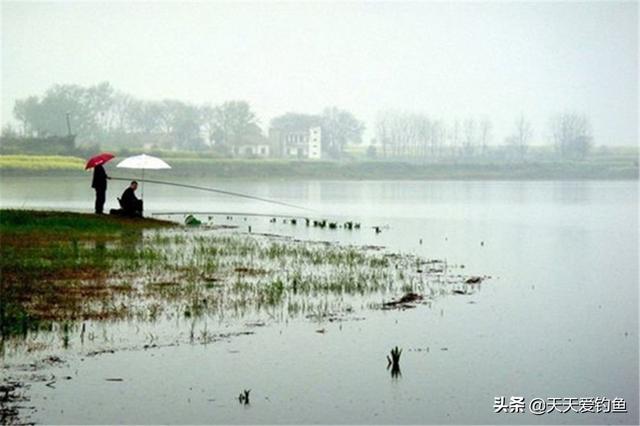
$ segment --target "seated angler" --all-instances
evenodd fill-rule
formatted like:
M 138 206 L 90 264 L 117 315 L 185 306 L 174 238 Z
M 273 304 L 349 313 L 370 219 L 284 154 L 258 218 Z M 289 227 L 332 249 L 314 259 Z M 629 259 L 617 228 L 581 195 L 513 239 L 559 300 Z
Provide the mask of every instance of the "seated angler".
M 120 199 L 118 200 L 122 209 L 116 210 L 112 210 L 111 213 L 116 214 L 120 214 L 128 216 L 142 217 L 143 207 L 143 201 L 137 198 L 135 194 L 138 184 L 136 181 L 132 181 L 130 185 L 123 193 Z

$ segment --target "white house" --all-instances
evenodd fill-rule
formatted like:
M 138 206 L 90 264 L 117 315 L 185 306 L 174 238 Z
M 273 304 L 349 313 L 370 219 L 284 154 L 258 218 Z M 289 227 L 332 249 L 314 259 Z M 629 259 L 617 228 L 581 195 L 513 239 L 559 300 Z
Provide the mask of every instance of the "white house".
M 269 136 L 272 146 L 272 154 L 285 158 L 292 158 L 318 160 L 322 158 L 322 131 L 320 126 L 302 128 L 293 130 L 275 129 L 270 129 Z

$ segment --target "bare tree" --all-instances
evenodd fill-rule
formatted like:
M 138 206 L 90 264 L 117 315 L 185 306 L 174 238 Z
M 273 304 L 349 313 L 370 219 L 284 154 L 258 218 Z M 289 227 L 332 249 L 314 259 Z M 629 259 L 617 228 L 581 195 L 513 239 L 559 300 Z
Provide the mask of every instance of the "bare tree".
M 389 111 L 378 114 L 376 121 L 376 127 L 377 139 L 382 147 L 383 156 L 388 156 L 411 159 L 421 158 L 426 159 L 429 153 L 429 148 L 432 143 L 431 119 L 426 115 L 418 113 L 412 113 Z
M 479 138 L 480 138 L 481 152 L 482 156 L 486 156 L 487 152 L 487 148 L 491 140 L 492 134 L 492 123 L 488 118 L 484 118 L 480 123 Z
M 323 151 L 327 152 L 331 157 L 337 158 L 343 155 L 345 146 L 350 143 L 359 144 L 362 142 L 362 136 L 365 129 L 364 123 L 360 122 L 351 112 L 334 107 L 325 108 L 322 114 L 322 135 Z
M 419 154 L 425 160 L 429 157 L 434 157 L 434 150 L 432 136 L 433 136 L 432 131 L 433 122 L 430 117 L 424 114 L 417 114 L 415 123 L 417 139 L 418 151 L 416 154 Z
M 388 146 L 390 138 L 390 131 L 389 126 L 388 119 L 385 113 L 378 113 L 376 118 L 376 122 L 375 126 L 376 130 L 377 138 L 382 148 L 382 155 L 385 159 L 388 154 Z
M 132 111 L 136 106 L 136 100 L 130 95 L 120 92 L 115 92 L 109 110 L 106 115 L 106 121 L 105 126 L 107 131 L 127 132 L 132 129 L 133 123 Z
M 445 142 L 445 124 L 439 119 L 432 122 L 430 128 L 431 133 L 430 138 L 431 145 L 432 157 L 437 158 L 442 157 L 442 152 L 443 146 Z
M 507 144 L 511 146 L 518 157 L 522 160 L 527 153 L 529 144 L 533 135 L 533 129 L 531 124 L 522 113 L 515 122 L 515 126 L 514 133 L 507 138 Z
M 593 139 L 590 122 L 587 116 L 573 112 L 566 112 L 554 116 L 551 120 L 551 132 L 554 144 L 558 153 L 564 158 L 584 158 L 592 147 Z
M 476 136 L 476 130 L 475 121 L 471 118 L 469 118 L 464 121 L 464 130 L 463 149 L 463 153 L 465 157 L 471 157 L 475 154 Z
M 450 128 L 448 132 L 448 136 L 449 146 L 451 151 L 454 155 L 458 155 L 460 140 L 460 121 L 457 119 L 455 119 Z

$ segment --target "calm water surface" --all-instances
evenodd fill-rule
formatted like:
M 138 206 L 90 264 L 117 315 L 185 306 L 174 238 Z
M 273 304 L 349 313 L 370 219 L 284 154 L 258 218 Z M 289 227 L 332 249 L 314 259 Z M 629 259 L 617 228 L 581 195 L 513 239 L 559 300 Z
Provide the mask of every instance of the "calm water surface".
M 269 218 L 215 216 L 214 222 L 239 226 L 237 230 L 285 234 L 304 239 L 383 245 L 391 250 L 464 264 L 466 273 L 492 276 L 474 296 L 448 296 L 433 304 L 402 312 L 358 311 L 365 320 L 321 323 L 308 320 L 272 321 L 252 334 L 206 345 L 184 345 L 145 351 L 124 351 L 88 358 L 68 353 L 68 363 L 54 373 L 59 376 L 70 375 L 74 379 L 57 382 L 55 390 L 37 382 L 31 388 L 32 404 L 39 408 L 31 420 L 44 423 L 528 423 L 567 424 L 638 423 L 638 182 L 461 182 L 203 181 L 187 182 L 276 199 L 312 208 L 314 212 L 301 212 L 267 204 L 177 188 L 149 185 L 144 189 L 147 214 L 178 211 L 295 214 L 363 222 L 360 231 L 326 230 L 269 222 Z M 91 211 L 93 200 L 89 182 L 63 178 L 3 178 L 0 185 L 1 207 L 52 208 Z M 629 414 L 494 414 L 493 401 L 495 397 L 620 397 L 626 400 Z M 392 378 L 386 368 L 385 356 L 395 344 L 403 348 L 401 378 Z M 107 207 L 113 208 L 124 183 L 111 181 Z M 251 388 L 251 406 L 240 406 L 235 397 L 243 389 Z M 107 382 L 107 377 L 122 377 L 124 382 Z M 379 235 L 369 227 L 386 226 Z

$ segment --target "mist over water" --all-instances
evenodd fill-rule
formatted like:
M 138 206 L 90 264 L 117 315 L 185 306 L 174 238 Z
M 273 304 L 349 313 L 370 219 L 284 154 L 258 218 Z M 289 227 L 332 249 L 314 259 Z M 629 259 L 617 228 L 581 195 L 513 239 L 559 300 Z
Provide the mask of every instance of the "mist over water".
M 585 2 L 105 2 L 0 2 L 1 89 L 0 115 L 0 289 L 0 423 L 70 424 L 639 424 L 638 3 L 631 1 Z M 627 403 L 613 412 L 577 412 L 598 398 Z M 564 407 L 535 415 L 528 403 L 535 399 L 565 401 Z M 496 413 L 502 397 L 510 407 Z
M 637 354 L 638 199 L 636 182 L 402 182 L 241 182 L 216 182 L 229 189 L 278 198 L 312 207 L 319 217 L 357 220 L 363 224 L 359 231 L 331 230 L 270 221 L 270 217 L 214 216 L 214 223 L 237 226 L 241 233 L 251 224 L 254 233 L 289 235 L 302 240 L 328 240 L 346 244 L 386 246 L 392 252 L 413 253 L 428 259 L 445 259 L 451 264 L 464 264 L 463 274 L 486 274 L 492 276 L 471 296 L 450 295 L 403 312 L 382 312 L 356 306 L 355 321 L 270 320 L 252 336 L 243 336 L 205 346 L 182 346 L 147 352 L 126 351 L 80 362 L 69 353 L 69 365 L 55 374 L 78 369 L 78 377 L 58 385 L 52 400 L 45 384 L 33 385 L 33 401 L 40 409 L 35 419 L 48 422 L 125 422 L 224 423 L 231 422 L 500 423 L 610 422 L 611 416 L 577 414 L 517 417 L 493 414 L 493 397 L 519 395 L 534 397 L 603 395 L 625 397 L 630 414 L 616 415 L 615 422 L 632 423 L 638 411 Z M 18 178 L 3 180 L 1 206 L 55 207 L 57 198 L 70 200 L 66 208 L 91 209 L 84 183 L 60 178 L 38 183 Z M 159 186 L 147 187 L 149 214 L 179 208 L 186 211 L 219 211 L 276 212 L 266 205 Z M 396 343 L 404 348 L 401 379 L 390 378 L 384 357 Z M 197 321 L 196 331 L 241 330 L 252 316 L 229 328 L 213 319 Z M 240 409 L 233 397 L 238 390 L 251 387 L 253 400 L 249 410 Z M 104 381 L 105 377 L 124 377 L 126 386 Z M 100 390 L 86 393 L 78 401 L 77 386 Z M 370 227 L 375 225 L 389 226 L 377 235 Z M 98 411 L 92 410 L 106 398 L 110 402 Z
M 381 110 L 420 112 L 447 121 L 490 118 L 494 124 L 494 142 L 499 144 L 512 133 L 515 120 L 523 113 L 534 127 L 533 145 L 549 143 L 549 118 L 556 113 L 575 110 L 591 118 L 597 145 L 637 145 L 638 86 L 638 3 L 616 2 L 504 2 L 306 3 L 245 2 L 112 4 L 104 2 L 62 3 L 2 2 L 2 124 L 19 121 L 13 117 L 14 101 L 42 93 L 55 83 L 88 86 L 107 80 L 118 90 L 144 100 L 176 99 L 197 104 L 243 99 L 253 104 L 265 132 L 271 119 L 290 111 L 312 114 L 334 105 L 352 112 L 366 124 L 365 142 L 376 136 L 374 121 Z

